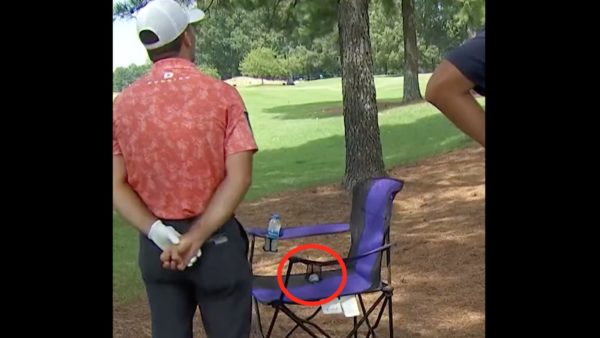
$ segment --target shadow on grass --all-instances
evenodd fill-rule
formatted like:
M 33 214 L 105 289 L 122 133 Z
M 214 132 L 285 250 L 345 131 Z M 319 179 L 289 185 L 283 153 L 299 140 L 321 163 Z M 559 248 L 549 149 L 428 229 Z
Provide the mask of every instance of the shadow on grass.
M 343 112 L 343 106 L 342 101 L 326 101 L 322 102 L 317 102 L 295 105 L 290 105 L 273 107 L 265 110 L 265 112 L 270 113 L 277 114 L 276 118 L 285 120 L 294 119 L 303 119 L 326 118 L 342 116 Z M 394 108 L 424 102 L 422 101 L 413 101 L 406 103 L 402 102 L 402 99 L 377 99 L 378 113 Z
M 252 200 L 270 193 L 295 189 L 334 181 L 343 177 L 345 165 L 345 140 L 343 135 L 337 135 L 308 142 L 296 147 L 260 151 L 255 155 L 253 185 L 247 197 Z M 412 162 L 424 157 L 452 150 L 471 142 L 440 114 L 436 114 L 419 119 L 409 124 L 385 125 L 380 128 L 384 159 L 386 166 Z

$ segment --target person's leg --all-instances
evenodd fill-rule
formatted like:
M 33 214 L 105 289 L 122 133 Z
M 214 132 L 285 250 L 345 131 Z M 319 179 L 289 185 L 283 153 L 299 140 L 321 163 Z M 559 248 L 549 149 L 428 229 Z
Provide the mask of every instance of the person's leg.
M 193 287 L 192 285 L 175 283 L 151 283 L 146 283 L 146 289 L 150 305 L 152 328 L 152 338 L 193 338 L 193 317 L 197 307 Z
M 249 338 L 251 325 L 252 285 L 252 277 L 247 257 L 248 244 L 246 235 L 238 222 L 232 219 L 224 225 L 219 232 L 227 236 L 227 242 L 219 245 L 208 243 L 202 248 L 203 254 L 194 267 L 190 268 L 190 278 L 197 286 L 196 292 L 205 330 L 209 338 Z
M 251 324 L 251 300 L 251 281 L 240 283 L 226 293 L 211 295 L 199 298 L 200 309 L 205 330 L 208 338 L 247 338 L 250 336 Z
M 183 272 L 167 270 L 163 268 L 160 259 L 161 250 L 152 242 L 142 235 L 140 241 L 139 262 L 140 268 L 145 285 L 151 312 L 152 332 L 152 338 L 193 338 L 193 317 L 197 307 L 195 292 L 193 284 L 186 280 Z
M 485 95 L 485 30 L 474 38 L 469 40 L 446 55 L 444 59 L 436 69 L 428 81 L 425 96 L 426 100 L 436 107 L 452 122 L 465 133 L 485 147 L 485 113 L 483 108 L 474 97 L 471 92 L 474 88 L 480 95 Z

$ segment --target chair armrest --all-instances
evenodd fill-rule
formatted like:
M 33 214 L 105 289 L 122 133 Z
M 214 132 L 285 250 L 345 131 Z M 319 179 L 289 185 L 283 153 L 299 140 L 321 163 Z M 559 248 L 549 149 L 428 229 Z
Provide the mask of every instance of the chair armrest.
M 322 235 L 341 233 L 349 231 L 350 227 L 348 223 L 332 223 L 330 224 L 325 224 L 307 225 L 282 228 L 280 232 L 279 240 L 299 238 Z M 265 238 L 267 234 L 267 228 L 249 228 L 245 231 L 252 236 Z
M 296 256 L 289 257 L 289 262 L 284 282 L 285 287 L 287 287 L 293 266 L 296 263 L 300 263 L 305 265 L 311 267 L 310 271 L 315 271 L 313 266 L 317 266 L 319 271 L 321 271 L 321 268 L 325 266 L 330 266 L 341 265 L 337 260 L 325 261 L 317 261 L 311 260 Z M 345 264 L 370 255 L 380 252 L 384 251 L 388 251 L 392 246 L 392 244 L 387 244 L 382 246 L 355 256 L 342 259 Z M 283 299 L 283 293 L 282 291 L 281 300 Z
M 296 256 L 293 256 L 289 258 L 290 264 L 299 263 L 309 265 L 324 266 L 328 266 L 339 265 L 339 262 L 337 260 L 323 261 L 317 261 L 311 260 Z M 380 247 L 352 257 L 344 258 L 343 261 L 344 263 L 348 263 L 356 260 L 385 250 L 389 250 L 393 244 L 387 244 Z

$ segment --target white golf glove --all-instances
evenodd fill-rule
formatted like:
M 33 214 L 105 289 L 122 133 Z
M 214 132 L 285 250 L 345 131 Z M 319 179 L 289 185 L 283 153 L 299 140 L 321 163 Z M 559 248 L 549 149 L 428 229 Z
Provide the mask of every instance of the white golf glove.
M 166 226 L 159 219 L 152 224 L 148 234 L 148 238 L 152 240 L 162 251 L 173 245 L 179 244 L 179 238 L 182 236 L 171 226 Z
M 162 221 L 158 220 L 152 224 L 148 234 L 148 238 L 150 239 L 163 251 L 170 246 L 179 244 L 180 240 L 181 234 L 175 230 L 172 226 L 166 226 Z M 202 253 L 199 248 L 197 255 L 191 259 L 187 266 L 190 267 L 195 263 Z

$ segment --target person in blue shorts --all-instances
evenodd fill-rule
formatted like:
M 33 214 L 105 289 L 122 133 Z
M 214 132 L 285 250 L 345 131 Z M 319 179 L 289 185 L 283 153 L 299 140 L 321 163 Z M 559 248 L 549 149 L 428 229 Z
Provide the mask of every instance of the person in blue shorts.
M 473 92 L 485 97 L 485 27 L 473 37 L 447 54 L 444 59 L 438 66 L 427 83 L 425 99 L 436 107 L 453 123 L 461 130 L 480 144 L 485 148 L 485 115 L 483 107 L 476 101 Z

